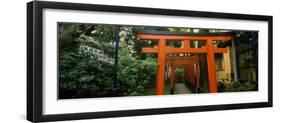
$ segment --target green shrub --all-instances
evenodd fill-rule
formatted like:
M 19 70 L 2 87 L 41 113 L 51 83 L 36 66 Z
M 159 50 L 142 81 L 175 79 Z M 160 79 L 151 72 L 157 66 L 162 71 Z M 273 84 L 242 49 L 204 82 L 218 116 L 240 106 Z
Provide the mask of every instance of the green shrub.
M 60 55 L 59 69 L 59 98 L 80 98 L 91 97 L 110 96 L 110 90 L 112 85 L 113 79 L 112 80 L 113 72 L 113 65 L 109 63 L 100 61 L 92 54 L 86 53 L 64 52 L 66 53 L 64 53 Z
M 258 90 L 257 83 L 258 82 L 248 81 L 234 81 L 228 84 L 225 84 L 221 81 L 219 81 L 218 84 L 218 88 L 219 92 L 236 92 L 251 91 L 256 91 Z

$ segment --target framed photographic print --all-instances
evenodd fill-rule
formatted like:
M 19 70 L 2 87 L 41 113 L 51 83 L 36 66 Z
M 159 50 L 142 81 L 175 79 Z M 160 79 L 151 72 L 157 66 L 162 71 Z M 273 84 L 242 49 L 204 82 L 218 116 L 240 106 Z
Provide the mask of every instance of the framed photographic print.
M 91 4 L 34 1 L 27 3 L 27 120 L 35 122 L 84 119 L 144 115 L 191 112 L 264 107 L 272 107 L 272 16 L 192 11 L 134 7 L 99 5 Z

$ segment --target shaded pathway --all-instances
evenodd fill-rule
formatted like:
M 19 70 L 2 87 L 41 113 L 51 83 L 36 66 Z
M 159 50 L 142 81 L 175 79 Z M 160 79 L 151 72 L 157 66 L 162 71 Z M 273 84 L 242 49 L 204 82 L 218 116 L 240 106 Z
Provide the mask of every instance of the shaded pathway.
M 174 93 L 177 94 L 188 94 L 193 92 L 184 84 L 186 83 L 175 83 L 175 88 Z M 144 95 L 155 95 L 155 88 L 153 85 L 153 87 L 145 89 Z M 164 94 L 166 95 L 170 95 L 170 85 L 169 83 L 165 83 Z
M 186 83 L 177 83 L 176 82 L 175 87 L 174 93 L 177 94 L 185 94 L 192 93 L 190 89 L 184 84 Z

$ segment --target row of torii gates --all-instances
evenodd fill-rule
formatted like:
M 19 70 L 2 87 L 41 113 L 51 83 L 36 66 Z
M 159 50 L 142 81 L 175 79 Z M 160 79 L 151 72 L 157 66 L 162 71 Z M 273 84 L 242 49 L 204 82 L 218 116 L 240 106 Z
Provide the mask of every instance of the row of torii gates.
M 191 85 L 193 85 L 195 92 L 198 92 L 200 87 L 200 63 L 199 65 L 200 58 L 197 56 L 190 56 L 186 57 L 178 56 L 166 56 L 166 64 L 168 65 L 168 69 L 170 77 L 170 93 L 173 94 L 174 94 L 175 82 L 175 69 L 179 67 L 184 68 L 184 73 L 185 79 L 188 83 L 189 81 Z
M 231 40 L 231 35 L 226 33 L 213 33 L 215 34 L 209 33 L 204 34 L 196 33 L 183 33 L 161 32 L 142 32 L 137 35 L 138 38 L 146 40 L 154 40 L 158 41 L 158 45 L 151 48 L 146 47 L 142 49 L 142 53 L 157 53 L 158 57 L 158 66 L 156 86 L 156 95 L 164 95 L 165 68 L 165 65 L 168 64 L 170 71 L 170 75 L 171 89 L 174 90 L 174 69 L 177 67 L 183 67 L 185 71 L 185 76 L 187 80 L 197 88 L 199 88 L 200 70 L 200 66 L 199 64 L 200 58 L 196 56 L 178 57 L 168 57 L 167 54 L 206 54 L 207 56 L 208 75 L 209 81 L 208 86 L 209 84 L 209 92 L 214 93 L 218 92 L 217 81 L 216 77 L 215 54 L 218 53 L 224 53 L 230 50 L 227 48 L 218 48 L 213 46 L 213 41 L 227 41 Z M 202 48 L 190 48 L 190 41 L 206 41 L 206 46 Z M 168 40 L 171 41 L 183 41 L 183 47 L 179 48 L 170 47 L 165 45 Z

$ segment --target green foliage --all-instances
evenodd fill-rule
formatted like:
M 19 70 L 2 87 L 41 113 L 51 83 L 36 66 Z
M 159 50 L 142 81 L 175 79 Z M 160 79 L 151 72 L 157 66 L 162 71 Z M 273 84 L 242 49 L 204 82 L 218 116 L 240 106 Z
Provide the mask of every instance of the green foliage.
M 258 34 L 257 32 L 253 33 L 254 32 L 235 32 L 235 34 L 234 39 L 235 39 L 239 55 L 239 61 L 240 66 L 242 69 L 252 67 L 258 67 L 256 66 L 258 63 L 257 51 L 258 47 L 258 41 L 255 41 L 253 42 L 254 39 L 253 34 L 257 36 Z M 257 53 L 253 53 L 254 50 Z M 254 45 L 255 47 L 252 46 Z
M 94 47 L 95 42 L 92 42 L 96 40 L 100 41 L 105 39 L 99 39 L 96 37 L 92 37 L 93 33 L 92 32 L 93 30 L 99 28 L 94 25 L 82 24 L 59 23 L 59 28 L 59 87 L 59 99 L 66 98 L 79 98 L 96 97 L 100 97 L 111 96 L 111 89 L 113 81 L 113 64 L 109 62 L 105 62 L 98 60 L 96 55 L 86 52 L 79 50 L 79 45 L 83 44 Z M 109 44 L 104 43 L 104 45 L 98 45 L 97 49 L 109 49 L 107 53 L 112 53 L 113 51 L 112 45 L 107 45 Z M 92 44 L 90 45 L 84 43 L 86 42 Z M 95 38 L 95 40 L 87 40 Z
M 59 94 L 60 98 L 80 98 L 93 97 L 106 96 L 110 96 L 110 91 L 113 80 L 112 79 L 113 73 L 112 68 L 113 70 L 113 65 L 109 63 L 103 62 L 98 60 L 95 55 L 87 53 L 81 53 L 69 52 L 61 55 L 59 65 L 59 86 L 60 90 Z
M 235 81 L 228 84 L 225 84 L 221 82 L 218 82 L 218 86 L 219 92 L 235 92 L 250 91 L 257 91 L 258 89 L 257 82 L 249 81 L 245 81 L 237 82 L 239 81 Z
M 79 45 L 84 45 L 101 50 L 111 58 L 113 59 L 115 50 L 114 47 L 115 42 L 114 31 L 114 26 L 110 25 L 102 25 L 80 24 L 60 23 L 59 28 L 59 99 L 72 98 L 79 98 L 102 97 L 112 96 L 112 92 L 115 73 L 114 63 L 100 61 L 95 54 L 94 54 L 79 50 Z M 154 84 L 157 70 L 157 63 L 155 58 L 152 54 L 141 58 L 140 52 L 143 45 L 137 45 L 140 40 L 135 37 L 135 35 L 137 30 L 132 27 L 125 27 L 121 27 L 119 57 L 117 76 L 117 96 L 136 95 L 143 95 L 144 89 Z M 146 43 L 144 45 L 152 45 Z
M 139 27 L 131 27 L 123 26 L 121 27 L 120 36 L 119 59 L 118 65 L 117 78 L 118 79 L 117 84 L 117 89 L 119 93 L 119 95 L 143 95 L 143 90 L 155 84 L 156 73 L 157 69 L 157 61 L 155 57 L 156 56 L 143 56 L 143 54 L 141 54 L 141 49 L 149 45 L 153 45 L 137 38 L 136 38 L 135 34 L 137 34 Z
M 75 24 L 60 23 L 59 25 L 58 23 L 58 29 L 59 27 L 58 32 L 59 37 L 58 35 L 59 40 L 59 50 L 60 54 L 62 52 L 75 51 L 75 50 L 77 47 L 79 43 L 76 41 L 79 36 L 80 36 L 81 32 L 79 29 L 79 25 Z
M 141 93 L 141 91 L 137 92 L 137 88 L 141 88 L 142 87 L 146 88 L 151 86 L 154 85 L 157 68 L 157 63 L 156 59 L 150 58 L 148 58 L 144 60 L 137 59 L 133 57 L 131 57 L 130 51 L 128 47 L 122 47 L 120 51 L 118 67 L 119 67 L 118 74 L 118 89 L 120 92 L 129 94 L 131 93 Z
M 114 26 L 112 25 L 95 25 L 95 29 L 94 27 L 93 30 L 91 32 L 91 36 L 98 40 L 100 44 L 107 43 L 114 43 Z

